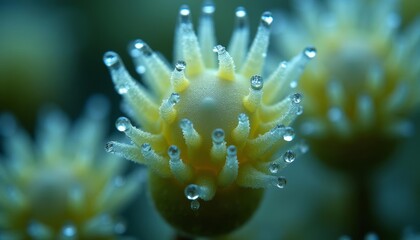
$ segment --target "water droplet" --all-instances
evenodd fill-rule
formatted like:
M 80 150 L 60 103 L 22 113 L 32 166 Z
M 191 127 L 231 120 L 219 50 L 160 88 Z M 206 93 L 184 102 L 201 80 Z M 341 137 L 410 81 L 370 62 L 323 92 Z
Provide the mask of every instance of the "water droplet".
M 218 128 L 220 129 L 215 129 L 212 134 L 212 140 L 215 144 L 219 144 L 223 143 L 225 135 L 224 131 L 223 130 L 223 129 Z
M 235 12 L 236 20 L 236 26 L 237 28 L 241 28 L 245 27 L 246 23 L 246 15 L 247 15 L 246 11 L 244 7 L 238 7 Z
M 115 125 L 118 131 L 123 132 L 127 131 L 131 126 L 131 123 L 129 119 L 125 117 L 120 117 L 116 120 Z
M 172 93 L 168 100 L 170 104 L 171 103 L 173 105 L 174 105 L 180 101 L 180 97 L 178 93 Z
M 235 13 L 236 17 L 241 18 L 245 17 L 247 14 L 245 8 L 240 6 L 241 7 L 237 7 Z
M 287 68 L 287 64 L 289 64 L 285 61 L 283 61 L 280 63 L 280 67 L 283 69 L 286 69 Z
M 181 119 L 180 122 L 180 128 L 184 130 L 184 129 L 188 129 L 192 127 L 192 125 L 191 121 L 185 118 L 183 119 Z
M 207 15 L 210 15 L 214 13 L 215 11 L 215 6 L 213 2 L 209 0 L 207 1 L 205 1 L 202 8 L 202 12 Z
M 200 202 L 197 200 L 193 200 L 192 202 L 191 200 L 190 206 L 192 210 L 197 211 L 200 207 Z
M 76 236 L 77 232 L 76 228 L 72 224 L 68 224 L 64 226 L 63 227 L 61 231 L 61 235 L 67 238 L 72 238 Z
M 123 83 L 117 83 L 115 86 L 116 89 L 119 94 L 126 94 L 128 92 L 129 88 L 129 86 L 127 84 Z
M 110 153 L 114 153 L 114 144 L 113 142 L 109 142 L 105 144 L 105 151 Z
M 248 121 L 248 117 L 245 113 L 241 113 L 240 115 L 239 113 L 238 120 L 240 123 L 244 123 Z
M 258 75 L 253 75 L 255 76 L 252 76 L 250 80 L 251 86 L 252 89 L 257 90 L 261 90 L 263 86 L 263 79 L 262 77 Z
M 302 94 L 298 93 L 295 93 L 290 96 L 290 100 L 293 102 L 291 103 L 298 104 L 302 101 Z
M 280 167 L 278 163 L 273 162 L 273 164 L 272 162 L 269 166 L 269 170 L 272 174 L 276 174 L 278 172 L 279 168 Z
M 177 62 L 175 66 L 175 69 L 179 72 L 183 71 L 184 69 L 185 71 L 186 66 L 186 62 L 181 60 L 177 61 Z
M 148 143 L 143 143 L 141 146 L 142 151 L 147 152 L 151 151 L 151 145 Z
M 199 198 L 200 190 L 199 186 L 194 184 L 190 184 L 185 188 L 184 193 L 188 200 L 195 200 Z
M 181 23 L 190 23 L 190 10 L 188 6 L 189 5 L 182 5 L 180 8 L 179 14 Z
M 285 186 L 287 182 L 286 178 L 282 176 L 280 177 L 278 177 L 277 180 L 276 185 L 278 188 L 283 189 Z
M 172 159 L 178 160 L 180 156 L 180 151 L 178 147 L 174 145 L 171 145 L 168 149 L 168 154 L 171 160 Z
M 291 127 L 287 127 L 284 129 L 284 133 L 283 138 L 285 141 L 289 141 L 288 142 L 293 140 L 295 136 L 295 133 L 293 128 Z
M 301 105 L 297 107 L 296 111 L 296 115 L 302 115 L 303 113 L 303 105 L 302 107 Z
M 213 48 L 213 52 L 219 53 L 217 54 L 219 55 L 224 54 L 226 51 L 225 47 L 222 46 L 222 45 L 218 45 Z
M 286 163 L 292 163 L 296 158 L 296 156 L 294 152 L 290 150 L 288 150 L 284 153 L 283 158 Z
M 139 57 L 141 53 L 142 54 L 145 56 L 151 56 L 153 53 L 152 49 L 142 40 L 138 39 L 136 39 L 131 43 L 129 47 L 129 51 L 130 55 L 134 58 Z
M 312 47 L 306 47 L 303 52 L 304 54 L 307 58 L 312 59 L 316 56 L 317 52 L 316 48 Z
M 273 20 L 273 18 L 271 12 L 264 12 L 261 17 L 261 22 L 263 26 L 268 27 L 272 24 Z
M 106 66 L 109 67 L 113 66 L 120 61 L 118 54 L 114 52 L 110 51 L 109 51 L 105 53 L 103 57 L 103 61 Z
M 227 149 L 227 155 L 232 157 L 236 155 L 237 154 L 237 150 L 235 146 L 234 145 L 230 145 Z

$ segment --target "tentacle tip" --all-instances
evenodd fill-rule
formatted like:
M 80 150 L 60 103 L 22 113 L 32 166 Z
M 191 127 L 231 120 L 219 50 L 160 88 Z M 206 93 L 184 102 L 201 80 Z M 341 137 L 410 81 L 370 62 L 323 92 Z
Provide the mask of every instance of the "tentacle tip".
M 183 23 L 191 23 L 191 21 L 190 17 L 191 13 L 189 7 L 189 6 L 184 4 L 184 5 L 181 6 L 179 12 L 180 22 Z
M 110 67 L 114 67 L 120 62 L 120 58 L 118 54 L 115 52 L 111 51 L 107 51 L 104 55 L 103 57 L 103 61 L 106 66 L 110 68 Z
M 273 21 L 274 20 L 271 12 L 269 12 L 267 11 L 263 13 L 261 17 L 261 25 L 267 28 L 269 28 L 271 25 Z
M 140 39 L 136 39 L 130 43 L 128 48 L 129 52 L 129 53 L 133 58 L 138 57 L 142 54 L 145 56 L 151 56 L 153 52 L 151 48 L 142 40 Z
M 205 15 L 212 15 L 215 11 L 215 5 L 213 1 L 211 0 L 208 0 L 204 1 L 202 8 L 202 13 Z

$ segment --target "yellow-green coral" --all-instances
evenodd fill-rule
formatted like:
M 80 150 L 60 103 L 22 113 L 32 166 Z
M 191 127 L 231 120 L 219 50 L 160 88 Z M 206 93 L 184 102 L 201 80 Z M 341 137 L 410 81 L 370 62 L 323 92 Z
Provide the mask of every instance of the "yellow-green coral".
M 420 55 L 419 48 L 420 40 L 419 21 L 404 33 L 399 32 L 399 18 L 393 1 L 377 1 L 329 0 L 325 6 L 314 1 L 297 1 L 297 7 L 300 18 L 285 18 L 279 30 L 278 42 L 281 50 L 288 56 L 300 47 L 309 44 L 316 46 L 320 53 L 315 61 L 305 71 L 299 83 L 300 88 L 306 100 L 304 104 L 306 110 L 302 130 L 322 159 L 346 169 L 363 168 L 381 161 L 388 156 L 398 138 L 410 134 L 411 128 L 407 118 L 420 102 L 418 91 L 420 87 Z
M 300 93 L 291 93 L 290 83 L 296 81 L 307 62 L 315 56 L 315 50 L 309 47 L 289 62 L 280 63 L 277 69 L 265 79 L 261 76 L 268 48 L 270 27 L 273 20 L 270 12 L 263 13 L 259 27 L 253 42 L 248 50 L 249 32 L 246 11 L 241 7 L 236 10 L 236 26 L 228 49 L 215 43 L 212 15 L 214 11 L 214 5 L 207 3 L 203 6 L 197 38 L 190 20 L 190 9 L 186 6 L 181 6 L 175 38 L 175 67 L 172 71 L 164 59 L 141 40 L 135 40 L 128 49 L 138 68 L 144 69 L 145 86 L 138 84 L 127 72 L 118 55 L 108 51 L 104 56 L 104 63 L 109 69 L 116 89 L 124 99 L 124 109 L 143 129 L 134 127 L 126 117 L 117 119 L 116 127 L 130 138 L 133 143 L 108 142 L 107 150 L 139 163 L 147 165 L 151 169 L 149 183 L 155 204 L 162 215 L 173 225 L 184 232 L 197 235 L 215 235 L 229 232 L 244 223 L 254 212 L 262 195 L 262 188 L 273 186 L 283 187 L 286 179 L 278 175 L 278 171 L 293 161 L 297 155 L 303 153 L 305 146 L 298 144 L 288 144 L 295 136 L 291 123 L 302 111 Z
M 113 156 L 105 153 L 101 147 L 104 136 L 105 120 L 104 101 L 100 98 L 94 98 L 90 103 L 86 114 L 71 130 L 68 121 L 62 113 L 57 111 L 45 113 L 38 129 L 36 143 L 32 144 L 28 134 L 20 129 L 13 130 L 7 129 L 10 134 L 5 140 L 5 151 L 7 158 L 0 160 L 0 239 L 114 239 L 118 234 L 123 232 L 125 227 L 116 214 L 119 209 L 138 192 L 139 188 L 140 173 L 135 173 L 126 180 L 120 175 L 124 164 Z M 2 121 L 2 127 L 11 128 L 10 120 L 8 125 Z

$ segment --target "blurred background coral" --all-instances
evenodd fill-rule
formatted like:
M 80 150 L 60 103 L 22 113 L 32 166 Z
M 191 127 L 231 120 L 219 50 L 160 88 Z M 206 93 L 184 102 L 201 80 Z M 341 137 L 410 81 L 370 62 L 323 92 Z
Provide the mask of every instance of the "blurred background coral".
M 116 94 L 110 77 L 101 59 L 105 51 L 112 50 L 120 53 L 132 75 L 136 75 L 126 50 L 128 42 L 139 37 L 168 58 L 172 60 L 173 35 L 180 4 L 189 4 L 194 22 L 196 27 L 202 1 L 190 0 L 132 0 L 118 1 L 104 0 L 42 1 L 18 0 L 1 0 L 0 5 L 0 112 L 11 112 L 25 128 L 33 133 L 39 111 L 46 104 L 53 103 L 58 105 L 74 119 L 80 115 L 89 96 L 100 92 L 111 100 L 111 122 L 122 114 L 119 109 L 120 97 Z M 327 166 L 314 155 L 310 153 L 294 162 L 284 173 L 288 180 L 288 186 L 282 190 L 269 190 L 259 210 L 251 221 L 241 229 L 221 239 L 336 239 L 352 235 L 357 224 L 352 217 L 354 209 L 354 181 L 339 171 Z M 413 110 L 412 119 L 415 127 L 410 137 L 399 144 L 386 162 L 373 170 L 369 180 L 371 209 L 376 226 L 369 231 L 377 234 L 380 239 L 410 239 L 413 233 L 420 233 L 420 163 L 417 152 L 420 141 L 420 110 Z M 291 1 L 264 0 L 260 1 L 215 0 L 216 8 L 215 19 L 217 42 L 226 46 L 234 25 L 234 10 L 238 5 L 247 8 L 253 37 L 262 12 L 279 10 L 295 16 Z M 174 239 L 174 232 L 155 212 L 146 193 L 142 192 L 123 213 L 128 223 L 126 234 L 141 239 Z M 419 20 L 420 12 L 418 0 L 401 0 L 402 28 L 409 26 L 415 19 Z M 271 61 L 289 60 L 278 54 Z M 130 168 L 136 169 L 138 165 L 130 163 Z M 114 125 L 108 127 L 115 133 Z

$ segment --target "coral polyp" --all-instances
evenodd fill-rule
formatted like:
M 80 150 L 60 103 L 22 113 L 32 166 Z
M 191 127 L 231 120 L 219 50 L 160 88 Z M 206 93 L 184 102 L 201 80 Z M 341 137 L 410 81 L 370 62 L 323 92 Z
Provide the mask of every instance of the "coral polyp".
M 304 145 L 288 143 L 294 139 L 294 130 L 290 125 L 302 111 L 301 103 L 302 96 L 298 93 L 293 93 L 290 84 L 298 78 L 303 68 L 314 55 L 305 50 L 290 61 L 280 63 L 275 71 L 265 79 L 262 74 L 269 41 L 270 26 L 273 20 L 271 13 L 264 12 L 255 37 L 248 51 L 249 30 L 245 8 L 239 7 L 236 12 L 236 25 L 228 49 L 215 43 L 212 15 L 215 6 L 207 2 L 203 7 L 197 38 L 190 19 L 190 9 L 186 6 L 181 6 L 175 37 L 175 66 L 171 69 L 160 55 L 155 52 L 142 40 L 135 40 L 130 45 L 129 51 L 135 62 L 137 69 L 144 69 L 145 86 L 138 83 L 130 76 L 116 53 L 107 51 L 104 56 L 104 63 L 109 69 L 117 91 L 124 98 L 124 109 L 142 128 L 134 127 L 128 118 L 122 117 L 117 120 L 116 127 L 130 138 L 133 143 L 129 144 L 114 141 L 107 144 L 107 150 L 139 163 L 147 165 L 150 170 L 150 187 L 156 207 L 169 222 L 184 232 L 196 235 L 215 235 L 228 232 L 245 222 L 256 208 L 262 195 L 262 188 L 273 186 L 284 187 L 284 178 L 278 175 L 280 169 L 286 166 L 305 150 Z
M 86 115 L 75 124 L 74 129 L 70 128 L 68 120 L 60 111 L 52 111 L 44 114 L 35 144 L 32 143 L 27 133 L 19 128 L 14 128 L 14 121 L 6 115 L 2 116 L 1 126 L 7 130 L 8 134 L 4 141 L 6 157 L 1 156 L 0 161 L 0 239 L 115 239 L 120 234 L 124 232 L 125 226 L 118 216 L 118 211 L 142 188 L 138 187 L 144 172 L 136 172 L 126 179 L 121 175 L 123 164 L 114 156 L 101 152 L 106 125 L 104 120 L 105 115 L 104 98 L 93 98 L 90 103 Z

